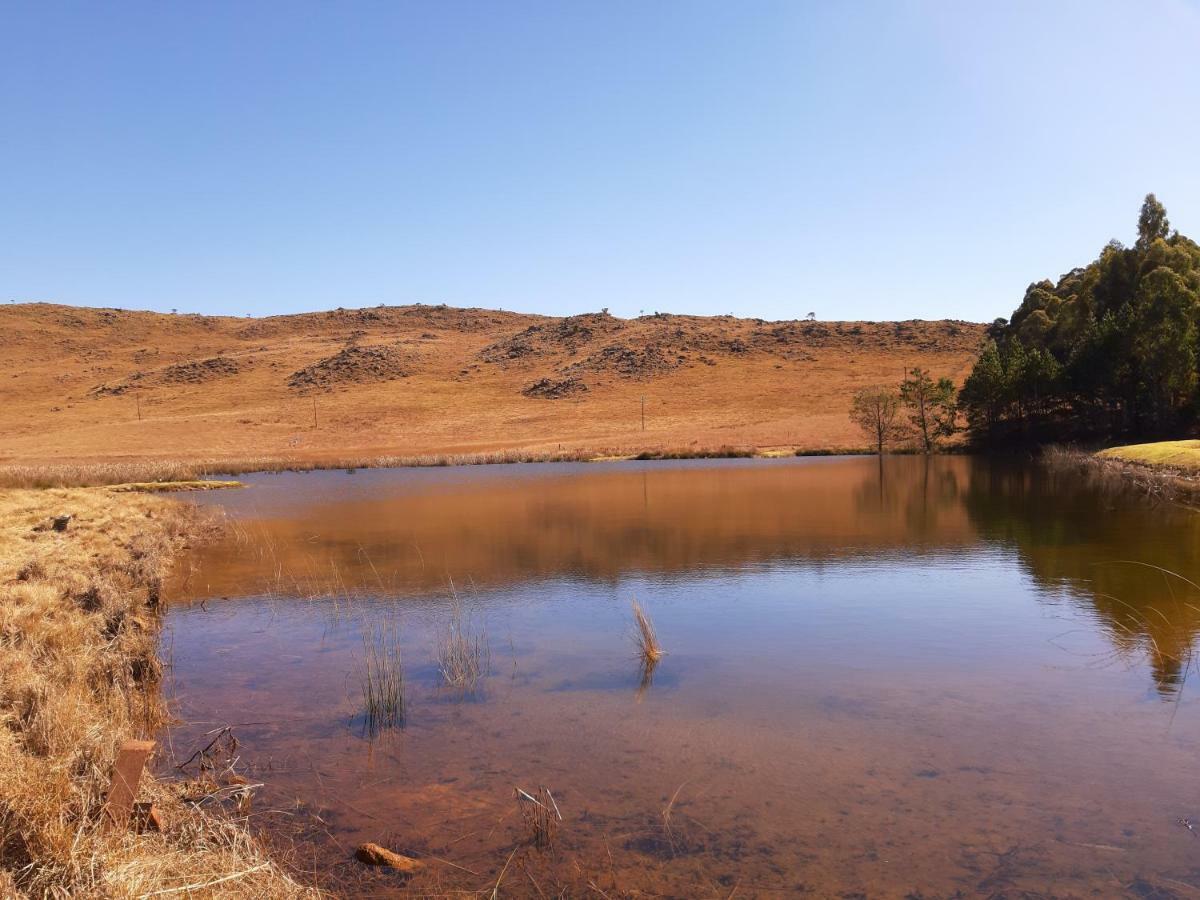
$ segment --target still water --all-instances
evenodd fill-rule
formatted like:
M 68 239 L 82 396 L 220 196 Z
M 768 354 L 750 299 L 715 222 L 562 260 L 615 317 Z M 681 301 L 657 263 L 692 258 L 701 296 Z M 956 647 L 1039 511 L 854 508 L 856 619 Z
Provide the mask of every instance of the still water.
M 1200 895 L 1200 715 L 1190 658 L 1200 620 L 1200 589 L 1159 569 L 1196 577 L 1200 522 L 1195 512 L 1117 494 L 1072 475 L 959 456 L 516 466 L 259 475 L 241 492 L 216 492 L 195 501 L 223 508 L 231 521 L 222 541 L 195 550 L 176 578 L 164 649 L 181 724 L 169 737 L 179 760 L 206 742 L 209 729 L 235 724 L 237 769 L 260 787 L 250 814 L 291 846 L 296 865 L 324 873 L 341 890 L 369 895 L 491 890 L 499 877 L 501 896 L 1171 897 Z M 403 726 L 371 729 L 363 714 L 364 633 L 398 634 L 405 673 Z M 487 673 L 472 692 L 442 684 L 437 647 L 457 607 L 465 628 L 487 645 Z M 563 818 L 552 848 L 529 848 L 515 791 L 549 788 Z M 424 859 L 426 868 L 409 880 L 349 861 L 364 840 Z M 649 674 L 636 659 L 630 604 L 635 597 L 650 613 L 668 656 Z

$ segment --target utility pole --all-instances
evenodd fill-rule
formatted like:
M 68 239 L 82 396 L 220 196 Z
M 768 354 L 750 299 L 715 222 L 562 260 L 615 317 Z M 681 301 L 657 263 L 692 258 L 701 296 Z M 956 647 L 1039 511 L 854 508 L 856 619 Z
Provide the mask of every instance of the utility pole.
M 645 399 L 644 394 L 641 398 L 641 429 L 643 432 L 646 430 L 645 423 Z
M 317 409 L 316 400 L 315 396 L 312 397 L 313 415 L 313 429 L 315 430 L 317 427 Z
M 135 398 L 137 406 L 137 411 L 138 421 L 142 421 L 142 415 L 140 403 L 140 396 L 135 394 Z

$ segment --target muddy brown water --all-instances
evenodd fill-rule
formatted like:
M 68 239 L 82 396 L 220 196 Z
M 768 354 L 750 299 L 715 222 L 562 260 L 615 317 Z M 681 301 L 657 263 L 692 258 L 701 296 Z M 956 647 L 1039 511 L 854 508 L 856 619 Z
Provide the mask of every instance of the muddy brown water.
M 179 760 L 204 743 L 209 729 L 235 724 L 237 771 L 258 784 L 250 818 L 292 851 L 292 860 L 347 893 L 432 895 L 499 888 L 499 896 L 1185 897 L 1200 894 L 1200 716 L 1190 656 L 1200 622 L 1200 590 L 1154 566 L 1197 580 L 1200 520 L 1192 511 L 1113 493 L 1076 476 L 979 459 L 909 457 L 480 467 L 252 475 L 247 490 L 198 496 L 194 502 L 223 507 L 232 522 L 223 541 L 195 550 L 176 576 L 163 647 L 180 724 L 166 738 Z M 404 725 L 374 732 L 363 717 L 364 634 L 382 622 L 400 634 L 406 688 Z M 453 611 L 452 583 L 469 629 L 487 638 L 491 665 L 474 693 L 442 685 L 435 650 Z M 563 817 L 552 848 L 529 847 L 514 792 L 549 787 Z M 427 868 L 409 880 L 348 861 L 363 840 L 423 858 Z M 633 597 L 648 609 L 668 654 L 647 679 L 631 643 Z

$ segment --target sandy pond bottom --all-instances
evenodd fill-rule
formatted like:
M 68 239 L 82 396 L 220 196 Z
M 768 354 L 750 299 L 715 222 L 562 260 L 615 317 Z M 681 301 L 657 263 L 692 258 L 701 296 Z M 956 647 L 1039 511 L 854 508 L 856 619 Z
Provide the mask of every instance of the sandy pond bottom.
M 225 541 L 197 550 L 177 578 L 164 646 L 182 724 L 168 736 L 177 760 L 207 742 L 209 729 L 234 724 L 238 772 L 259 784 L 250 816 L 293 848 L 295 862 L 343 892 L 374 896 L 499 890 L 501 896 L 1185 897 L 1200 894 L 1200 819 L 1200 718 L 1192 696 L 1190 656 L 1200 618 L 1200 591 L 1146 564 L 1193 576 L 1199 533 L 1195 513 L 1108 494 L 1077 478 L 966 458 L 802 460 L 503 467 L 256 476 L 248 490 L 197 498 L 225 508 L 232 520 Z M 404 726 L 373 733 L 363 719 L 364 635 L 382 625 L 399 633 L 406 679 Z M 442 685 L 435 650 L 452 613 L 452 581 L 468 628 L 487 638 L 491 667 L 474 693 Z M 551 849 L 529 847 L 514 790 L 550 788 L 564 818 Z M 630 640 L 633 597 L 650 611 L 668 655 L 647 679 Z M 361 841 L 374 841 L 427 863 L 412 879 L 361 867 L 350 856 Z

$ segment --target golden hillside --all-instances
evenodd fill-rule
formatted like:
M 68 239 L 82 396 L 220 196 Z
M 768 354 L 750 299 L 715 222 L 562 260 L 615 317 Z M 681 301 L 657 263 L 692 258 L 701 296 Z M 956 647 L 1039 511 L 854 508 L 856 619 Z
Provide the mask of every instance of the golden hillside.
M 865 443 L 846 418 L 852 391 L 875 382 L 898 382 L 905 368 L 918 365 L 961 383 L 980 348 L 984 325 L 961 322 L 820 322 L 658 315 L 622 320 L 602 312 L 562 318 L 440 306 L 383 307 L 246 319 L 31 304 L 0 306 L 0 461 L 10 462 L 271 456 L 313 461 L 355 454 L 461 453 L 501 449 L 610 451 L 743 445 L 815 449 L 854 447 Z

